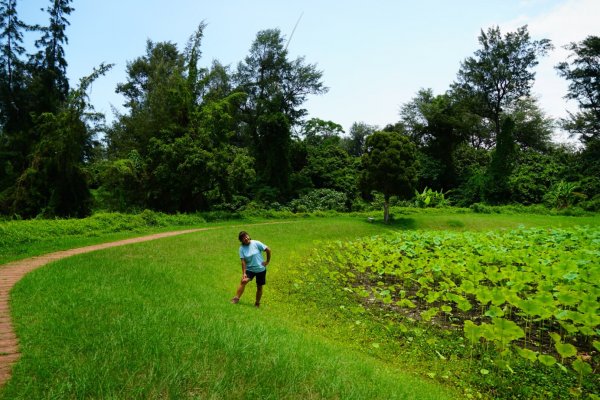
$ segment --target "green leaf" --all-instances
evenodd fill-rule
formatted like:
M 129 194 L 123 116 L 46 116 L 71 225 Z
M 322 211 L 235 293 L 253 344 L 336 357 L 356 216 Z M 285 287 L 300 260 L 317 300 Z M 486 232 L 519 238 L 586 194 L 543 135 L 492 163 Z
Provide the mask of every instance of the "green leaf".
M 561 341 L 561 337 L 558 333 L 552 332 L 548 334 L 553 340 L 556 343 L 560 343 Z
M 492 317 L 503 317 L 504 315 L 504 311 L 500 308 L 496 306 L 490 306 L 488 310 L 486 311 L 485 316 Z
M 416 308 L 417 306 L 410 300 L 405 298 L 396 302 L 396 305 L 400 307 Z
M 537 359 L 538 352 L 530 350 L 531 349 L 522 348 L 517 346 L 515 348 L 517 352 L 521 357 L 526 359 L 534 363 Z
M 566 358 L 574 356 L 578 353 L 576 347 L 571 344 L 565 343 L 555 343 L 555 347 L 557 351 L 562 358 Z
M 577 372 L 582 376 L 586 376 L 592 373 L 592 368 L 590 365 L 579 358 L 577 358 L 572 364 L 573 369 Z
M 433 307 L 425 311 L 420 313 L 421 318 L 426 321 L 430 321 L 432 318 L 438 314 L 439 310 L 437 307 Z
M 554 365 L 556 362 L 556 358 L 550 355 L 540 355 L 539 354 L 538 359 L 543 365 L 550 366 Z
M 595 349 L 600 352 L 600 341 L 594 340 L 593 343 L 592 343 Z
M 579 299 L 574 292 L 570 291 L 560 291 L 560 292 L 556 294 L 556 297 L 559 302 L 563 305 L 570 306 L 576 305 L 579 301 Z
M 521 338 L 525 336 L 523 329 L 518 326 L 515 322 L 501 318 L 494 318 L 492 322 L 492 331 L 494 336 L 494 340 L 500 342 L 502 349 L 509 343 L 514 340 Z
M 475 324 L 470 320 L 465 320 L 463 329 L 466 337 L 471 343 L 472 344 L 478 343 L 480 339 L 481 335 L 481 327 Z
M 457 302 L 457 306 L 460 310 L 465 312 L 470 310 L 472 309 L 472 305 L 468 300 L 464 299 L 465 300 L 460 300 Z
M 543 304 L 540 302 L 536 300 L 530 299 L 526 299 L 528 300 L 523 300 L 517 303 L 518 307 L 526 314 L 530 316 L 533 316 L 540 315 L 543 309 Z

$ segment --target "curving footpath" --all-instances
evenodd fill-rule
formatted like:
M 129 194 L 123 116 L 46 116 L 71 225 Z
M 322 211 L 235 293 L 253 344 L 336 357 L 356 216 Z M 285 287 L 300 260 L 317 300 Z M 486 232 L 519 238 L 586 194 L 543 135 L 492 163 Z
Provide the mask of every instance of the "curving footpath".
M 20 357 L 18 341 L 11 322 L 9 303 L 9 293 L 11 289 L 24 275 L 33 270 L 56 260 L 75 255 L 113 247 L 153 240 L 173 236 L 194 232 L 207 230 L 215 228 L 200 228 L 186 230 L 161 233 L 118 241 L 51 253 L 13 262 L 0 266 L 0 386 L 10 379 L 12 366 Z

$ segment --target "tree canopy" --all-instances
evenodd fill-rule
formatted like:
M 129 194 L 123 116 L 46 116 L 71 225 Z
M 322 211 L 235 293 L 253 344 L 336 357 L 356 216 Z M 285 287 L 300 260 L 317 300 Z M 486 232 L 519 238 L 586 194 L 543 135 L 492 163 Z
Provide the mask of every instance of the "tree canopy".
M 295 210 L 324 209 L 346 210 L 365 209 L 365 199 L 384 197 L 384 218 L 389 219 L 389 205 L 395 201 L 408 206 L 415 191 L 434 191 L 452 204 L 468 207 L 478 202 L 496 203 L 552 204 L 553 193 L 568 187 L 579 196 L 566 203 L 591 210 L 600 210 L 599 101 L 599 37 L 590 36 L 568 46 L 570 57 L 556 67 L 559 74 L 569 82 L 568 98 L 578 101 L 580 108 L 561 125 L 582 140 L 583 148 L 562 147 L 552 141 L 557 125 L 543 113 L 531 92 L 537 62 L 553 48 L 548 39 L 532 40 L 526 26 L 502 35 L 498 26 L 480 30 L 479 48 L 460 65 L 456 79 L 443 94 L 422 88 L 409 102 L 400 106 L 399 118 L 382 127 L 356 121 L 346 133 L 338 122 L 307 115 L 306 100 L 327 93 L 321 70 L 303 57 L 291 58 L 287 50 L 287 40 L 278 28 L 258 31 L 246 55 L 236 64 L 224 65 L 217 60 L 204 62 L 203 43 L 206 23 L 201 21 L 182 48 L 174 42 L 147 40 L 144 54 L 134 55 L 125 67 L 126 79 L 115 88 L 124 98 L 124 112 L 115 112 L 115 121 L 106 127 L 104 116 L 92 109 L 87 93 L 91 84 L 113 66 L 101 64 L 76 85 L 67 80 L 69 16 L 75 11 L 72 0 L 48 0 L 46 25 L 30 25 L 19 19 L 16 0 L 0 0 L 0 213 L 14 218 L 84 216 L 96 210 L 133 211 L 150 209 L 168 212 L 235 211 L 256 207 Z M 24 31 L 37 36 L 26 45 L 23 40 Z

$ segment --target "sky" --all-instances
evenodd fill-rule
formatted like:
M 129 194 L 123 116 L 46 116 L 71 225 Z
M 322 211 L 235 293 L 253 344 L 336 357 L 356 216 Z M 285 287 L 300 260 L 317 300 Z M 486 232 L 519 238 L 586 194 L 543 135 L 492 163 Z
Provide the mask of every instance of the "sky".
M 109 122 L 114 119 L 113 109 L 123 112 L 124 98 L 115 92 L 117 84 L 126 82 L 126 68 L 128 63 L 144 55 L 147 41 L 176 43 L 181 51 L 200 23 L 206 22 L 200 64 L 209 67 L 214 59 L 233 68 L 247 56 L 259 30 L 278 28 L 287 39 L 289 58 L 304 57 L 305 63 L 314 64 L 323 74 L 322 81 L 329 89 L 326 94 L 309 96 L 303 107 L 308 110 L 308 118 L 318 118 L 339 123 L 347 133 L 354 122 L 361 122 L 381 127 L 399 121 L 399 109 L 423 88 L 431 88 L 435 94 L 443 94 L 456 79 L 461 62 L 479 49 L 478 36 L 492 26 L 499 26 L 503 34 L 526 24 L 533 40 L 550 39 L 556 48 L 535 67 L 536 79 L 533 91 L 547 117 L 560 118 L 577 109 L 575 102 L 565 100 L 568 83 L 558 76 L 554 67 L 569 56 L 564 46 L 571 42 L 579 42 L 589 35 L 600 35 L 600 0 L 300 0 L 101 0 L 74 0 L 67 30 L 68 42 L 65 48 L 68 65 L 67 73 L 72 87 L 102 63 L 116 64 L 107 74 L 95 81 L 89 94 L 91 103 L 97 111 L 105 113 Z M 49 0 L 20 0 L 17 5 L 20 19 L 27 23 L 46 24 Z M 563 133 L 555 141 L 568 141 Z

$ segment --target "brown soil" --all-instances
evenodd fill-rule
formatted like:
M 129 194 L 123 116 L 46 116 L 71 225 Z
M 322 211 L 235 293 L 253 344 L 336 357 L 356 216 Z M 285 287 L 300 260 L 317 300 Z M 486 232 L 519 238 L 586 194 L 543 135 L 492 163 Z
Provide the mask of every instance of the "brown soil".
M 210 229 L 212 228 L 202 228 L 200 229 L 194 229 L 161 233 L 118 241 L 51 253 L 44 255 L 21 260 L 2 265 L 0 267 L 0 385 L 2 385 L 10 378 L 12 365 L 17 361 L 20 355 L 19 351 L 18 340 L 14 331 L 10 317 L 9 298 L 9 293 L 14 284 L 22 278 L 25 274 L 50 262 L 74 255 L 80 254 L 103 249 L 178 235 Z

